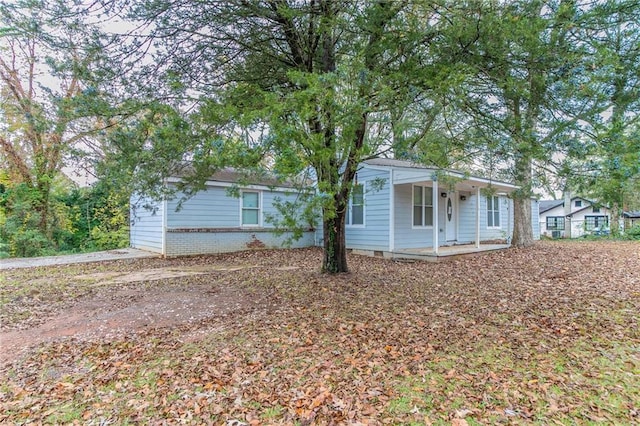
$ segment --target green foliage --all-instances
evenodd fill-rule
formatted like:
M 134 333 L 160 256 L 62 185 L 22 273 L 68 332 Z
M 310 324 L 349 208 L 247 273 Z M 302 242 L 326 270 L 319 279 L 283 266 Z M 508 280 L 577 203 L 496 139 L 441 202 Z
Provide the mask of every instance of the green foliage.
M 462 45 L 466 48 L 463 58 L 465 75 L 458 86 L 452 86 L 447 96 L 452 106 L 444 110 L 451 128 L 452 139 L 464 139 L 464 143 L 456 152 L 455 143 L 443 144 L 448 157 L 460 158 L 460 150 L 477 163 L 482 163 L 480 173 L 490 178 L 506 179 L 519 185 L 520 189 L 512 194 L 515 205 L 514 246 L 533 244 L 530 215 L 521 213 L 530 211 L 530 198 L 539 173 L 543 173 L 553 161 L 553 155 L 562 149 L 564 141 L 575 129 L 582 113 L 589 109 L 587 103 L 573 104 L 570 94 L 576 88 L 570 78 L 581 64 L 581 51 L 579 45 L 574 43 L 575 32 L 570 30 L 581 20 L 581 10 L 570 2 L 521 1 L 517 2 L 465 2 L 466 13 L 458 15 L 447 36 L 449 46 Z
M 618 221 L 622 209 L 633 209 L 639 205 L 637 199 L 640 188 L 640 128 L 638 120 L 640 116 L 640 77 L 637 72 L 640 65 L 640 53 L 637 48 L 640 41 L 640 15 L 636 2 L 622 1 L 600 2 L 589 11 L 589 25 L 584 27 L 582 43 L 589 52 L 589 72 L 585 73 L 582 85 L 586 90 L 577 92 L 578 96 L 597 99 L 600 106 L 600 113 L 591 116 L 582 138 L 577 141 L 585 147 L 574 155 L 569 156 L 563 171 L 569 185 L 609 206 L 612 213 L 611 230 L 614 235 L 619 234 Z
M 125 193 L 108 192 L 101 194 L 101 198 L 93 197 L 96 202 L 93 209 L 93 221 L 94 225 L 90 230 L 90 247 L 94 247 L 99 250 L 103 250 L 119 248 L 128 246 L 129 242 L 128 211 L 128 200 Z
M 16 257 L 29 257 L 45 255 L 52 252 L 50 241 L 36 228 L 31 229 L 19 228 L 13 235 L 10 241 L 10 253 Z
M 3 219 L 0 225 L 0 237 L 5 243 L 1 255 L 5 257 L 12 256 L 25 257 L 41 255 L 52 248 L 52 244 L 39 228 L 41 217 L 38 211 L 33 207 L 39 203 L 40 194 L 32 188 L 24 184 L 20 184 L 10 188 L 4 188 L 0 204 Z
M 627 239 L 636 240 L 640 240 L 640 224 L 639 224 L 625 231 L 624 236 Z
M 270 224 L 274 225 L 276 235 L 281 235 L 287 232 L 291 232 L 291 237 L 284 241 L 284 245 L 289 245 L 294 241 L 299 239 L 303 236 L 304 232 L 310 229 L 315 229 L 320 219 L 319 214 L 321 210 L 321 200 L 311 189 L 307 189 L 300 192 L 296 193 L 296 198 L 292 200 L 283 200 L 277 196 L 273 201 L 273 205 L 279 214 L 273 214 L 265 213 L 265 221 Z
M 69 231 L 67 224 L 61 224 L 51 231 L 48 226 L 65 217 L 64 212 L 56 211 L 61 206 L 50 204 L 55 202 L 53 194 L 55 182 L 69 159 L 81 153 L 88 157 L 87 150 L 99 151 L 98 130 L 111 124 L 105 117 L 111 117 L 114 113 L 105 100 L 107 96 L 94 87 L 93 72 L 102 52 L 100 36 L 94 24 L 87 17 L 86 5 L 56 0 L 6 2 L 0 3 L 0 26 L 4 29 L 0 34 L 0 153 L 0 162 L 13 184 L 26 184 L 33 193 L 25 201 L 39 216 L 38 229 L 48 241 L 67 237 L 50 235 L 60 230 Z
M 29 257 L 74 252 L 100 250 L 124 247 L 128 245 L 128 198 L 125 192 L 114 192 L 112 188 L 100 183 L 91 188 L 74 188 L 58 182 L 54 187 L 47 227 L 48 233 L 42 233 L 39 225 L 41 220 L 40 213 L 33 206 L 39 202 L 39 192 L 24 184 L 8 187 L 2 187 L 0 194 L 0 238 L 3 243 L 0 247 L 0 257 Z

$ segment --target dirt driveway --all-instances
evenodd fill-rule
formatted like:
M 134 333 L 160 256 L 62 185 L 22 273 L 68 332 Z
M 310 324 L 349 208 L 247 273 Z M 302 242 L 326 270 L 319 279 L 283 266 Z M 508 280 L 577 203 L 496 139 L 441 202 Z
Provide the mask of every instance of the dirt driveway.
M 232 285 L 212 285 L 207 277 L 213 275 L 228 275 L 230 284 L 236 272 L 260 267 L 252 264 L 219 264 L 211 265 L 193 264 L 194 259 L 186 259 L 182 265 L 157 267 L 164 264 L 180 262 L 179 260 L 145 259 L 123 263 L 121 271 L 113 270 L 113 263 L 107 262 L 107 271 L 102 273 L 101 263 L 33 268 L 33 279 L 28 279 L 27 292 L 19 292 L 5 306 L 0 334 L 0 361 L 4 362 L 14 360 L 40 344 L 62 339 L 77 339 L 83 341 L 111 340 L 161 327 L 171 327 L 177 329 L 199 323 L 198 331 L 184 335 L 184 339 L 197 338 L 196 334 L 208 332 L 206 327 L 202 328 L 202 323 L 212 319 L 220 319 L 232 314 L 246 314 L 265 304 L 263 298 L 259 293 L 248 294 L 242 289 Z M 78 296 L 65 290 L 58 301 L 47 286 L 60 278 L 77 291 Z M 15 319 L 25 315 L 25 304 L 40 314 L 22 321 Z M 12 305 L 21 306 L 16 313 L 12 311 Z M 30 272 L 14 270 L 18 275 Z M 5 274 L 9 280 L 9 287 L 12 276 Z M 42 298 L 54 299 L 49 303 Z

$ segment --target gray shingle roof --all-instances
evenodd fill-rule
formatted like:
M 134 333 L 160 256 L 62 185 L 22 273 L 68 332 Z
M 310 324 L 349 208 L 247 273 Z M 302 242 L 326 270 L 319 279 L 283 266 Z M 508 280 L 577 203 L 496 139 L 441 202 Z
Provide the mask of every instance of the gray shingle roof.
M 540 200 L 539 203 L 539 213 L 543 213 L 556 207 L 560 206 L 564 204 L 564 200 L 560 199 L 561 200 Z

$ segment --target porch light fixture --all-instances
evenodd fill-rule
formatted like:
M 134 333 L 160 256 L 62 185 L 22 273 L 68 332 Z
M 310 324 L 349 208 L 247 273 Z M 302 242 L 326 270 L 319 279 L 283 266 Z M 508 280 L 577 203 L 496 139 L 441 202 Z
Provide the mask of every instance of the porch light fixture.
M 466 201 L 466 197 L 465 195 L 461 195 L 460 198 L 461 201 Z
M 447 192 L 441 192 L 441 196 L 442 198 L 446 198 L 447 196 Z

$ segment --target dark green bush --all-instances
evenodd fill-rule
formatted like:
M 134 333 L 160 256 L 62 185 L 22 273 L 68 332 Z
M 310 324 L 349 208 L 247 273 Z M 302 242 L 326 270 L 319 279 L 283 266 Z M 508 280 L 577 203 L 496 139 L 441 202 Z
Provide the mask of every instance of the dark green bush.
M 640 225 L 635 225 L 635 226 L 625 231 L 624 235 L 626 239 L 636 240 L 640 240 Z
M 28 257 L 111 249 L 125 247 L 129 245 L 128 224 L 128 196 L 100 183 L 88 188 L 74 188 L 66 181 L 55 188 L 49 201 L 49 210 L 46 231 L 42 230 L 41 217 L 36 208 L 39 202 L 37 191 L 23 184 L 9 186 L 0 184 L 0 257 Z

